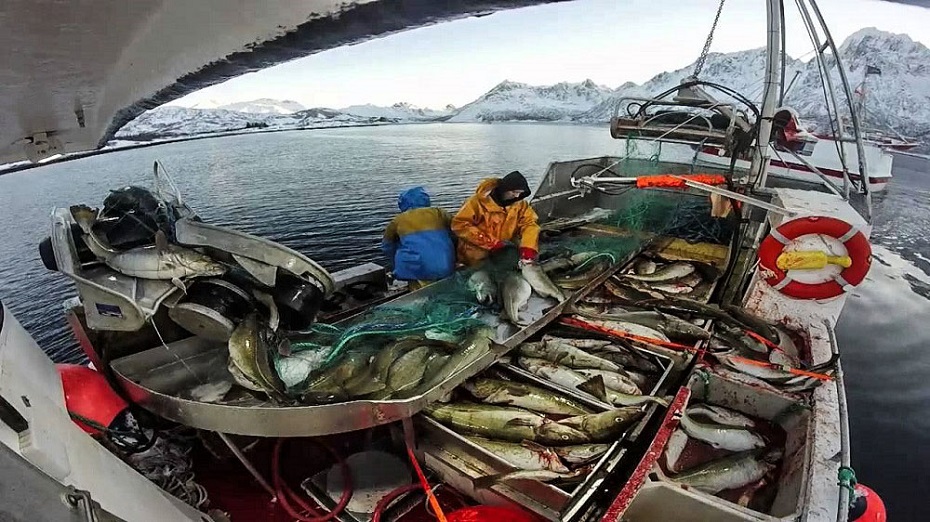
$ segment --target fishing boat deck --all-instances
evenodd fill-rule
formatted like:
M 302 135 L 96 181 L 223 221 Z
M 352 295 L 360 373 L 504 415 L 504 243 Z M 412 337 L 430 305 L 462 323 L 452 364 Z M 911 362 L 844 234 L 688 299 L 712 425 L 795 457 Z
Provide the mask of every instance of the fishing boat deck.
M 718 274 L 692 287 L 687 297 L 698 303 L 718 302 L 726 295 L 740 295 L 741 284 L 721 278 L 736 254 L 737 271 L 750 271 L 751 251 L 732 252 L 724 221 L 704 223 L 710 203 L 701 192 L 661 189 L 584 195 L 566 179 L 582 168 L 606 168 L 615 160 L 609 157 L 552 164 L 533 202 L 543 221 L 544 258 L 559 251 L 611 247 L 610 263 L 594 269 L 563 303 L 533 295 L 519 315 L 525 323 L 519 326 L 502 320 L 495 310 L 477 308 L 477 315 L 493 332 L 491 350 L 432 389 L 406 399 L 368 399 L 320 404 L 283 403 L 239 390 L 226 368 L 227 346 L 173 331 L 163 346 L 150 334 L 147 348 L 92 346 L 92 352 L 111 354 L 109 366 L 131 399 L 159 416 L 194 428 L 245 437 L 301 437 L 348 433 L 339 443 L 348 454 L 373 445 L 401 457 L 403 436 L 396 422 L 414 416 L 418 455 L 435 481 L 480 503 L 518 505 L 550 520 L 594 520 L 607 509 L 632 521 L 706 513 L 720 520 L 776 519 L 796 515 L 814 499 L 822 506 L 836 489 L 817 478 L 835 472 L 836 434 L 841 418 L 837 418 L 837 387 L 821 386 L 814 390 L 811 410 L 798 421 L 778 418 L 786 404 L 802 404 L 807 399 L 763 389 L 720 371 L 700 340 L 692 344 L 631 344 L 640 357 L 651 357 L 662 371 L 651 379 L 650 394 L 675 398 L 670 408 L 651 402 L 641 407 L 642 417 L 610 441 L 610 448 L 571 484 L 553 485 L 534 480 L 484 485 L 486 476 L 514 471 L 514 467 L 421 411 L 436 401 L 468 396 L 461 385 L 477 376 L 492 375 L 509 381 L 529 383 L 584 403 L 598 412 L 613 408 L 601 398 L 551 382 L 527 371 L 511 356 L 514 349 L 552 334 L 619 341 L 612 331 L 585 330 L 584 316 L 573 315 L 575 307 L 586 300 L 609 300 L 606 281 L 619 281 L 641 259 L 702 264 Z M 778 481 L 767 488 L 777 494 L 766 515 L 732 503 L 741 492 L 732 490 L 721 498 L 679 487 L 658 460 L 687 403 L 699 397 L 781 425 L 787 436 L 785 460 L 780 464 Z M 832 327 L 842 304 L 789 301 L 758 280 L 750 280 L 744 307 L 762 317 L 794 329 L 810 364 L 828 361 L 833 354 Z M 351 296 L 339 310 L 329 315 L 336 327 L 364 323 L 369 309 L 428 309 L 442 302 L 444 294 L 460 293 L 462 275 L 413 292 L 354 303 Z M 775 187 L 767 200 L 796 214 L 840 215 L 861 226 L 838 197 Z M 301 471 L 317 475 L 316 484 L 305 483 L 306 492 L 319 504 L 332 507 L 337 501 L 318 480 L 329 464 Z M 675 172 L 690 168 L 686 165 L 648 162 L 649 171 Z M 717 326 L 714 319 L 700 321 L 683 315 L 711 333 Z M 778 214 L 755 213 L 773 226 L 779 223 Z M 224 505 L 241 514 L 255 511 L 230 501 Z M 222 499 L 226 494 L 220 483 L 209 487 Z M 114 343 L 117 337 L 96 337 L 94 343 Z M 832 322 L 800 321 L 815 316 Z M 566 318 L 583 319 L 581 323 L 566 324 Z

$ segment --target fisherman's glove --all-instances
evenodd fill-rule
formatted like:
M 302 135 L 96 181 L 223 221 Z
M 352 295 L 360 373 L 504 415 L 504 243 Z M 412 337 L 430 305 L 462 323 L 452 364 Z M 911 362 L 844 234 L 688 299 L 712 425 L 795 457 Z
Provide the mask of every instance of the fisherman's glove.
M 536 260 L 538 255 L 537 251 L 531 248 L 525 247 L 519 247 L 519 264 L 521 267 L 525 265 L 533 264 Z

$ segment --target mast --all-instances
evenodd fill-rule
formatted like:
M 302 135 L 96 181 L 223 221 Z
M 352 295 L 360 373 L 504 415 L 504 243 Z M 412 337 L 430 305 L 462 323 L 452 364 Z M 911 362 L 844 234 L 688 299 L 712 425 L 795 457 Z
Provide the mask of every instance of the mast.
M 850 110 L 850 116 L 857 150 L 860 178 L 860 191 L 865 196 L 867 220 L 871 221 L 872 207 L 868 171 L 860 124 L 859 116 L 854 109 L 850 89 L 850 85 L 836 45 L 821 13 L 816 0 L 809 0 L 810 5 L 824 33 L 826 43 L 833 53 L 835 62 Z
M 772 132 L 772 124 L 777 102 L 780 95 L 780 66 L 782 53 L 781 44 L 781 0 L 767 0 L 767 47 L 764 92 L 756 147 L 753 154 L 750 178 L 758 180 L 759 187 L 765 185 L 770 158 L 769 144 Z
M 835 135 L 835 146 L 843 169 L 844 189 L 844 200 L 849 198 L 850 179 L 848 174 L 849 170 L 847 156 L 843 140 L 846 134 L 845 125 L 836 97 L 829 64 L 824 58 L 824 52 L 829 46 L 826 42 L 822 43 L 808 9 L 805 0 L 798 0 L 797 5 L 812 43 L 816 51 L 815 56 L 825 89 L 825 97 L 824 101 L 828 112 L 836 122 Z M 839 61 L 834 52 L 834 62 Z
M 859 120 L 861 125 L 863 125 L 863 131 L 866 124 L 866 96 L 868 92 L 867 82 L 869 65 L 868 67 L 867 65 L 863 75 L 862 84 L 861 82 L 858 104 Z

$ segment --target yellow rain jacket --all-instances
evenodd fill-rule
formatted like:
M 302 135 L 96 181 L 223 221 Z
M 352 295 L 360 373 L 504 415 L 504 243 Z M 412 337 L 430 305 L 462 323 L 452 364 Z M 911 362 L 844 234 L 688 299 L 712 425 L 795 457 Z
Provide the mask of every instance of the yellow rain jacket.
M 482 180 L 474 195 L 467 199 L 460 210 L 451 220 L 451 229 L 459 239 L 457 249 L 457 260 L 467 266 L 471 266 L 486 258 L 490 250 L 500 241 L 509 241 L 519 239 L 519 246 L 529 248 L 538 251 L 540 229 L 538 225 L 538 216 L 525 199 L 501 208 L 491 197 L 491 192 L 497 185 L 500 180 L 496 178 Z

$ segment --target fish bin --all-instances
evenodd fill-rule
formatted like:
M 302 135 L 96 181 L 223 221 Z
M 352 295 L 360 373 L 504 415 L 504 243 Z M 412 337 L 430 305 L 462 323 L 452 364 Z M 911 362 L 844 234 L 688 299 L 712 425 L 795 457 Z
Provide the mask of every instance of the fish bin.
M 482 503 L 497 504 L 515 503 L 549 520 L 580 520 L 597 500 L 606 479 L 623 467 L 631 465 L 628 453 L 649 422 L 668 404 L 666 396 L 671 391 L 674 362 L 670 357 L 640 348 L 616 348 L 600 336 L 573 329 L 554 327 L 518 346 L 495 365 L 455 389 L 447 406 L 438 403 L 417 417 L 419 451 L 424 463 L 444 481 Z M 563 342 L 573 342 L 593 352 L 595 344 L 601 350 L 622 350 L 640 362 L 643 377 L 641 394 L 628 406 L 610 402 L 582 382 L 580 388 L 572 386 L 571 377 L 580 382 L 584 379 L 570 369 L 525 355 L 547 353 L 556 360 Z M 532 412 L 543 426 L 527 437 L 540 436 L 535 440 L 521 440 L 521 421 L 481 424 L 480 417 L 468 418 L 470 408 L 483 408 L 488 404 L 510 409 L 500 411 L 505 415 L 515 416 Z M 550 395 L 555 405 L 532 402 L 539 395 Z M 547 426 L 574 426 L 563 434 L 558 430 L 546 430 Z M 527 457 L 538 469 L 525 469 Z M 516 460 L 508 460 L 508 454 L 516 454 Z
M 808 443 L 813 434 L 810 411 L 805 401 L 794 394 L 768 389 L 722 376 L 709 366 L 699 365 L 687 383 L 688 402 L 683 412 L 669 412 L 661 430 L 671 434 L 659 458 L 653 463 L 646 482 L 636 495 L 623 516 L 627 521 L 678 520 L 705 520 L 728 521 L 757 520 L 796 520 L 802 515 L 811 447 Z M 702 434 L 704 438 L 715 440 L 714 446 L 689 434 L 685 423 L 690 422 L 716 426 L 721 422 L 739 423 L 742 418 L 753 422 L 747 429 L 754 436 L 744 441 L 726 440 L 721 448 L 719 438 L 728 436 L 720 433 Z M 707 418 L 711 408 L 728 417 Z M 729 466 L 713 466 L 728 460 Z M 753 445 L 755 436 L 762 442 Z

